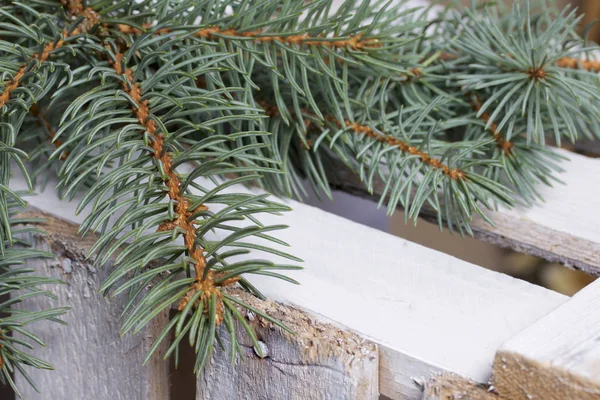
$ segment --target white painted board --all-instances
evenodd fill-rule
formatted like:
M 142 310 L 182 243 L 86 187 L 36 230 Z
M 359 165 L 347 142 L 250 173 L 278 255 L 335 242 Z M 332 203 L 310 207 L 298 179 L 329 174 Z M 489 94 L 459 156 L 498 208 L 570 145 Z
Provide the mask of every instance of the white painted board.
M 583 289 L 567 302 L 504 343 L 496 357 L 494 369 L 494 383 L 504 397 L 518 400 L 549 400 L 572 399 L 590 400 L 600 398 L 600 280 Z
M 490 271 L 377 230 L 349 221 L 295 201 L 287 201 L 294 210 L 280 217 L 266 215 L 260 218 L 266 224 L 288 224 L 290 228 L 278 233 L 278 237 L 288 242 L 294 255 L 304 259 L 304 270 L 291 275 L 302 283 L 297 286 L 265 277 L 251 279 L 269 298 L 292 304 L 341 324 L 380 344 L 380 392 L 392 398 L 417 398 L 421 393 L 419 382 L 425 381 L 433 372 L 444 371 L 456 372 L 480 382 L 489 379 L 495 351 L 502 342 L 565 301 L 565 296 L 495 272 Z M 82 218 L 72 216 L 75 205 L 62 202 L 52 194 L 29 198 L 31 205 L 71 221 L 80 222 Z M 269 254 L 261 254 L 260 258 L 268 258 Z

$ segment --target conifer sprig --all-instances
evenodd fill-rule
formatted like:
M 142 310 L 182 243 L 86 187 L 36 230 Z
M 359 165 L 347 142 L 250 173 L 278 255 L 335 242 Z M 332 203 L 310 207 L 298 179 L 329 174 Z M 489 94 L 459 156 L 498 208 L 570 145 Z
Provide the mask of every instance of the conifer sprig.
M 552 133 L 556 142 L 560 144 L 563 135 L 574 141 L 580 132 L 589 135 L 597 130 L 586 127 L 587 122 L 597 127 L 600 93 L 584 81 L 598 78 L 587 68 L 572 68 L 586 65 L 591 68 L 593 62 L 565 62 L 574 56 L 588 52 L 593 48 L 583 46 L 584 42 L 573 33 L 580 19 L 575 10 L 564 9 L 554 20 L 534 19 L 529 3 L 516 2 L 507 18 L 498 18 L 486 9 L 479 13 L 469 12 L 460 23 L 461 35 L 453 44 L 457 55 L 468 57 L 468 70 L 458 75 L 458 83 L 464 90 L 485 93 L 485 98 L 477 113 L 479 117 L 488 112 L 487 129 L 495 122 L 498 130 L 504 131 L 505 138 L 509 140 L 513 137 L 516 120 L 526 115 L 526 140 L 544 144 L 546 134 Z
M 49 288 L 60 283 L 54 279 L 35 275 L 33 270 L 24 266 L 26 262 L 38 259 L 53 257 L 50 253 L 29 248 L 31 244 L 29 238 L 43 233 L 31 225 L 41 222 L 36 220 L 18 216 L 17 211 L 22 210 L 16 201 L 8 200 L 9 223 L 13 240 L 9 243 L 6 238 L 2 241 L 3 251 L 0 260 L 0 384 L 11 386 L 20 397 L 19 391 L 13 379 L 15 373 L 20 373 L 35 389 L 39 391 L 35 384 L 30 378 L 26 367 L 52 370 L 50 362 L 39 359 L 34 354 L 36 347 L 45 345 L 43 339 L 30 331 L 29 325 L 42 320 L 58 323 L 64 323 L 59 317 L 63 315 L 69 310 L 65 307 L 51 308 L 39 310 L 27 310 L 21 305 L 25 300 L 37 297 L 56 299 Z
M 188 332 L 194 332 L 189 342 L 196 347 L 197 359 L 195 370 L 201 370 L 210 355 L 217 332 L 216 327 L 239 319 L 240 315 L 234 305 L 223 296 L 220 287 L 239 284 L 259 294 L 240 274 L 256 274 L 280 276 L 276 271 L 297 268 L 260 260 L 230 263 L 228 257 L 245 254 L 246 250 L 230 250 L 236 248 L 262 250 L 264 246 L 242 241 L 250 237 L 285 244 L 267 234 L 283 226 L 264 226 L 252 215 L 259 213 L 280 213 L 288 208 L 269 201 L 262 195 L 223 193 L 232 183 L 219 183 L 214 179 L 226 174 L 239 174 L 238 183 L 257 179 L 259 173 L 277 171 L 271 167 L 260 166 L 255 163 L 272 164 L 268 159 L 247 153 L 264 146 L 250 145 L 229 150 L 222 145 L 241 136 L 261 136 L 268 133 L 259 131 L 216 134 L 215 129 L 236 120 L 258 118 L 255 110 L 241 103 L 223 99 L 230 89 L 197 92 L 196 80 L 213 69 L 212 65 L 231 57 L 225 53 L 200 54 L 194 46 L 158 67 L 151 77 L 139 85 L 137 81 L 138 72 L 128 66 L 128 61 L 136 59 L 135 48 L 142 64 L 156 55 L 156 49 L 145 47 L 143 42 L 153 40 L 152 35 L 138 36 L 128 50 L 121 50 L 118 43 L 106 43 L 106 61 L 101 61 L 99 71 L 105 71 L 104 64 L 113 70 L 103 83 L 107 96 L 95 96 L 96 90 L 92 89 L 73 102 L 90 110 L 76 117 L 71 113 L 70 121 L 57 134 L 70 137 L 65 143 L 82 150 L 78 155 L 68 156 L 61 171 L 68 193 L 74 193 L 85 175 L 96 174 L 98 179 L 84 196 L 79 209 L 89 204 L 92 209 L 81 230 L 98 229 L 103 235 L 92 251 L 98 254 L 98 264 L 105 262 L 120 246 L 128 241 L 127 250 L 117 257 L 115 269 L 101 289 L 107 294 L 112 288 L 117 293 L 127 289 L 132 295 L 123 326 L 123 331 L 137 333 L 159 313 L 176 301 L 179 313 L 160 337 L 158 343 L 173 329 L 177 338 L 167 355 L 177 351 L 179 343 Z M 104 164 L 110 162 L 119 166 L 102 177 L 96 168 L 90 169 L 79 163 L 87 157 Z M 173 63 L 198 65 L 186 74 L 183 79 L 171 74 Z M 194 162 L 200 166 L 188 175 L 177 171 L 183 164 Z M 206 236 L 215 231 L 230 232 L 214 243 Z M 196 180 L 204 176 L 212 179 L 216 186 L 209 189 Z M 146 270 L 146 264 L 159 259 L 166 260 L 163 266 Z M 105 129 L 92 131 L 94 145 L 85 126 L 99 125 Z M 119 101 L 129 105 L 123 112 L 111 111 Z M 165 105 L 163 92 L 170 93 L 176 100 Z M 160 282 L 144 293 L 146 286 L 160 278 Z M 251 222 L 246 226 L 235 226 L 234 221 Z M 195 108 L 196 117 L 183 124 Z M 218 204 L 215 212 L 205 205 Z M 294 257 L 278 252 L 282 256 L 297 261 Z M 235 159 L 241 166 L 236 166 L 228 160 Z M 134 274 L 125 284 L 119 282 Z M 122 98 L 114 100 L 114 94 Z

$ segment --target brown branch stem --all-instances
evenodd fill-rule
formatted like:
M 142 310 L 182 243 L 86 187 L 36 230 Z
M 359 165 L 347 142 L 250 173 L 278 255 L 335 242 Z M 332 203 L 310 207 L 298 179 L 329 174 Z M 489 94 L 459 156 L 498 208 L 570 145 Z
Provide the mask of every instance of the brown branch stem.
M 127 67 L 123 68 L 123 54 L 118 51 L 113 62 L 109 57 L 109 62 L 118 75 L 122 75 L 125 79 L 122 84 L 122 89 L 135 101 L 135 106 L 132 110 L 152 140 L 153 156 L 161 165 L 165 175 L 164 183 L 168 189 L 168 197 L 176 203 L 175 210 L 178 216 L 174 220 L 165 222 L 159 227 L 159 231 L 171 230 L 179 226 L 184 232 L 184 243 L 189 257 L 194 261 L 195 281 L 184 298 L 180 301 L 179 310 L 184 309 L 190 300 L 198 291 L 202 292 L 200 299 L 206 306 L 213 293 L 220 299 L 221 294 L 217 287 L 233 284 L 240 278 L 232 278 L 218 285 L 214 282 L 220 276 L 212 270 L 206 271 L 207 264 L 203 248 L 196 243 L 196 228 L 191 216 L 199 211 L 207 210 L 207 206 L 201 205 L 195 209 L 191 209 L 191 203 L 181 189 L 181 179 L 172 166 L 173 158 L 164 145 L 165 139 L 163 134 L 159 132 L 156 123 L 152 118 L 148 100 L 141 101 L 142 89 L 133 79 L 133 71 Z M 221 323 L 222 319 L 223 303 L 219 301 L 217 309 L 217 324 Z
M 51 124 L 45 116 L 45 114 L 40 112 L 37 104 L 33 104 L 30 109 L 30 112 L 36 119 L 37 124 L 41 127 L 45 128 L 51 141 L 57 149 L 64 143 L 60 138 L 54 140 L 56 134 Z M 69 151 L 65 150 L 60 156 L 60 160 L 64 160 L 69 156 Z
M 348 128 L 360 135 L 363 135 L 394 147 L 405 153 L 418 156 L 423 163 L 430 166 L 435 169 L 441 170 L 443 174 L 456 181 L 462 180 L 466 178 L 466 174 L 458 169 L 452 169 L 437 159 L 413 146 L 391 135 L 380 134 L 370 127 L 366 125 L 361 124 L 347 120 L 342 123 L 333 116 L 329 115 L 324 118 L 341 129 Z M 276 117 L 280 115 L 279 108 L 262 100 L 257 102 L 265 110 L 265 114 L 270 117 Z M 302 108 L 301 112 L 305 115 L 318 119 L 317 116 Z M 312 122 L 308 117 L 303 120 L 307 129 L 311 126 Z
M 97 13 L 90 8 L 84 8 L 80 0 L 60 0 L 67 8 L 70 16 L 74 18 L 81 15 L 85 17 L 83 22 L 69 34 L 67 30 L 63 31 L 62 36 L 45 45 L 42 52 L 34 54 L 27 63 L 23 64 L 18 70 L 9 83 L 5 86 L 4 90 L 0 96 L 0 109 L 10 100 L 12 92 L 19 88 L 26 73 L 30 63 L 37 60 L 39 64 L 44 63 L 49 57 L 51 52 L 60 48 L 65 44 L 65 40 L 71 36 L 75 36 L 84 32 L 99 21 L 99 17 Z
M 195 32 L 195 36 L 212 40 L 222 37 L 229 38 L 244 38 L 253 40 L 259 42 L 278 42 L 284 44 L 291 45 L 320 46 L 338 49 L 344 49 L 349 48 L 353 50 L 360 51 L 381 47 L 377 39 L 362 39 L 362 34 L 352 35 L 347 39 L 332 40 L 328 38 L 317 36 L 311 36 L 307 34 L 285 36 L 265 34 L 260 30 L 245 32 L 230 28 L 224 30 L 218 27 L 208 27 Z
M 361 34 L 351 35 L 346 39 L 342 39 L 328 38 L 320 36 L 312 36 L 306 33 L 305 34 L 284 36 L 278 35 L 269 35 L 262 30 L 249 31 L 245 32 L 232 28 L 224 29 L 217 27 L 206 27 L 195 32 L 194 36 L 210 40 L 241 38 L 263 43 L 272 42 L 276 42 L 288 45 L 317 46 L 327 47 L 337 49 L 351 49 L 357 51 L 363 51 L 380 47 L 382 44 L 376 39 L 363 39 Z M 122 33 L 131 34 L 140 34 L 141 30 L 122 24 L 118 24 L 117 27 Z M 158 29 L 157 34 L 165 34 L 171 31 L 169 28 Z M 152 24 L 146 24 L 143 28 L 151 28 Z
M 382 143 L 386 143 L 391 146 L 396 147 L 401 151 L 408 154 L 419 156 L 421 162 L 437 170 L 441 170 L 443 174 L 456 181 L 464 180 L 466 178 L 466 174 L 456 168 L 452 169 L 437 159 L 431 156 L 425 152 L 391 135 L 380 134 L 370 127 L 356 122 L 352 122 L 348 120 L 344 121 L 344 125 L 335 119 L 331 119 L 335 125 L 341 128 L 345 127 L 350 129 L 361 135 L 363 135 L 376 140 Z
M 494 122 L 492 122 L 489 127 L 490 130 L 496 142 L 498 148 L 500 148 L 505 154 L 509 155 L 513 149 L 513 143 L 508 140 L 504 139 L 503 135 L 498 129 L 498 125 Z M 477 113 L 481 110 L 482 104 L 478 96 L 473 94 L 472 109 Z M 483 112 L 479 118 L 487 124 L 491 117 L 489 113 Z M 469 94 L 466 95 L 469 96 Z
M 577 69 L 581 69 L 586 70 L 592 72 L 600 72 L 600 61 L 586 60 L 578 58 L 568 57 L 562 57 L 556 61 L 555 65 L 560 68 Z M 440 54 L 439 59 L 443 61 L 451 61 L 459 58 L 459 56 L 452 53 L 445 52 Z
M 600 61 L 586 60 L 568 57 L 564 57 L 556 61 L 556 65 L 562 68 L 577 69 L 581 69 L 586 70 L 592 72 L 600 72 Z
M 10 99 L 12 92 L 19 88 L 23 78 L 26 74 L 28 65 L 33 61 L 37 60 L 40 64 L 46 61 L 52 51 L 64 46 L 64 40 L 68 37 L 68 33 L 65 31 L 62 38 L 54 42 L 46 44 L 41 53 L 36 53 L 27 63 L 22 65 L 9 83 L 5 86 L 4 90 L 0 96 L 0 108 L 4 106 Z

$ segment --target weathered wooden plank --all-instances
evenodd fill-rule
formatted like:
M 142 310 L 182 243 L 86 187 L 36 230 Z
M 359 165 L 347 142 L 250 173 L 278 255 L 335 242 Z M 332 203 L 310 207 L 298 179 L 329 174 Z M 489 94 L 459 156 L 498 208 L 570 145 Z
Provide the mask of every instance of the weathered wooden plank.
M 472 223 L 475 237 L 494 244 L 537 256 L 583 271 L 596 276 L 600 276 L 600 228 L 600 185 L 590 184 L 590 174 L 600 170 L 600 159 L 591 158 L 561 150 L 555 150 L 571 160 L 561 164 L 566 171 L 558 176 L 565 184 L 557 184 L 553 187 L 539 187 L 546 202 L 529 208 L 521 207 L 511 210 L 502 210 L 488 213 L 496 226 L 492 226 L 480 218 L 475 218 Z M 373 194 L 369 194 L 356 175 L 341 165 L 336 174 L 331 176 L 330 181 L 335 188 L 363 197 L 379 199 L 379 194 L 384 191 L 381 183 L 375 185 Z M 433 219 L 433 210 L 424 208 L 422 218 Z
M 578 293 L 570 300 L 538 321 L 507 341 L 499 350 L 494 363 L 494 385 L 504 398 L 518 400 L 560 400 L 564 399 L 583 400 L 600 399 L 600 281 L 596 281 Z
M 261 219 L 265 224 L 284 223 L 291 227 L 278 236 L 290 244 L 294 253 L 305 260 L 306 270 L 293 275 L 303 284 L 296 286 L 266 278 L 253 278 L 253 282 L 270 298 L 294 304 L 339 322 L 376 342 L 380 349 L 380 393 L 392 398 L 415 399 L 420 397 L 422 388 L 415 381 L 423 381 L 439 371 L 452 371 L 484 383 L 490 378 L 492 361 L 497 347 L 505 340 L 566 300 L 564 296 L 507 276 L 484 269 L 449 256 L 295 202 L 289 202 L 294 211 L 282 217 L 265 216 Z
M 290 244 L 292 248 L 281 248 L 304 259 L 305 270 L 289 274 L 302 283 L 298 286 L 267 277 L 251 277 L 252 281 L 268 298 L 296 306 L 339 323 L 376 343 L 379 347 L 380 367 L 380 393 L 394 399 L 419 399 L 422 395 L 422 382 L 440 371 L 454 372 L 480 382 L 486 382 L 491 376 L 493 358 L 497 349 L 504 341 L 567 300 L 565 296 L 495 272 L 484 269 L 444 254 L 293 201 L 288 201 L 293 210 L 282 216 L 264 215 L 258 216 L 264 224 L 285 224 L 291 227 L 278 233 L 278 237 Z M 75 220 L 81 217 L 73 217 L 74 205 L 61 202 L 50 194 L 31 198 L 31 204 Z M 278 260 L 273 256 L 262 253 L 259 258 Z M 241 191 L 249 189 L 237 187 L 231 190 Z
M 580 154 L 590 157 L 596 157 L 594 158 L 600 157 L 600 141 L 596 140 L 582 139 L 584 140 L 579 140 L 575 142 L 572 146 L 574 151 Z M 600 6 L 600 3 L 597 4 Z
M 355 334 L 315 319 L 299 309 L 269 301 L 261 301 L 240 290 L 235 290 L 234 295 L 240 297 L 246 302 L 285 323 L 296 334 L 292 335 L 250 313 L 246 315 L 250 323 L 255 329 L 266 357 L 260 359 L 242 328 L 238 326 L 239 336 L 245 355 L 244 359 L 232 366 L 229 356 L 229 343 L 226 331 L 222 334 L 227 352 L 218 351 L 214 353 L 197 386 L 197 400 L 239 399 L 274 400 L 334 400 L 338 399 L 375 400 L 379 398 L 378 385 L 378 353 L 374 344 Z
M 488 385 L 480 384 L 458 375 L 446 373 L 434 376 L 426 383 L 423 396 L 423 400 L 499 400 L 500 398 L 493 388 Z
M 93 234 L 82 240 L 77 234 L 77 226 L 44 214 L 47 223 L 41 227 L 50 235 L 34 238 L 35 247 L 56 254 L 56 260 L 38 260 L 27 264 L 40 275 L 53 277 L 66 281 L 66 285 L 54 285 L 47 287 L 59 298 L 55 301 L 44 298 L 28 299 L 18 306 L 31 310 L 46 308 L 50 306 L 68 306 L 72 308 L 64 318 L 68 326 L 45 322 L 38 322 L 31 326 L 31 330 L 45 340 L 47 347 L 36 350 L 36 356 L 51 362 L 56 370 L 50 371 L 28 370 L 42 393 L 35 392 L 21 375 L 17 374 L 16 381 L 25 399 L 31 400 L 40 399 L 151 400 L 166 400 L 169 395 L 168 364 L 162 360 L 160 353 L 164 354 L 164 345 L 159 352 L 144 368 L 142 364 L 149 348 L 168 320 L 167 310 L 161 314 L 154 323 L 139 335 L 121 337 L 119 333 L 120 317 L 125 297 L 105 298 L 98 293 L 99 286 L 110 271 L 111 264 L 103 265 L 101 269 L 95 269 L 85 257 L 90 245 L 95 239 Z

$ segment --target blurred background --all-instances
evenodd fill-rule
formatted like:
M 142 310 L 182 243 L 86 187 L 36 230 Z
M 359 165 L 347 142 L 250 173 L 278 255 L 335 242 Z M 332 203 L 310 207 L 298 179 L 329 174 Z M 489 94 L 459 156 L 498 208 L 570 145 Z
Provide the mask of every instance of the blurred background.
M 580 12 L 585 14 L 582 25 L 585 26 L 595 20 L 600 20 L 600 0 L 550 0 L 549 3 L 552 3 L 561 8 L 569 4 L 579 8 Z M 590 39 L 600 43 L 600 26 L 594 26 L 590 32 Z M 467 5 L 471 3 L 471 0 L 460 0 L 463 4 Z M 505 0 L 505 3 L 512 4 L 514 0 Z M 450 3 L 454 0 L 447 0 L 446 3 Z M 476 0 L 480 2 L 483 0 Z
M 581 13 L 585 14 L 582 25 L 585 26 L 595 20 L 600 20 L 600 0 L 550 0 L 549 3 L 552 3 L 561 8 L 569 4 L 573 6 L 578 7 Z M 594 26 L 590 32 L 590 39 L 600 43 L 600 26 Z M 467 5 L 471 3 L 471 0 L 460 0 L 463 4 Z M 505 0 L 505 3 L 512 4 L 514 0 Z M 447 2 L 451 4 L 452 0 L 449 0 Z M 482 0 L 476 0 L 480 2 Z
M 396 211 L 393 216 L 387 216 L 385 208 L 377 209 L 376 204 L 368 200 L 357 198 L 337 191 L 334 195 L 334 201 L 320 201 L 315 198 L 308 199 L 307 203 L 343 217 L 364 224 L 454 256 L 477 265 L 504 273 L 559 292 L 568 295 L 572 295 L 593 281 L 593 278 L 581 272 L 568 269 L 561 265 L 548 262 L 539 258 L 518 253 L 470 238 L 462 238 L 458 235 L 452 235 L 446 231 L 440 232 L 437 226 L 421 220 L 416 227 L 411 223 L 405 225 L 403 212 Z M 556 0 L 552 3 L 561 8 L 570 5 L 578 7 L 580 12 L 586 14 L 580 27 L 582 29 L 595 20 L 600 20 L 600 0 Z M 570 150 L 590 156 L 600 157 L 600 150 L 596 144 L 582 142 L 572 146 Z M 594 26 L 590 31 L 590 39 L 600 43 L 600 26 Z M 466 5 L 471 4 L 471 0 L 459 0 Z M 512 4 L 514 0 L 505 0 L 507 4 Z M 447 0 L 446 3 L 451 3 L 457 0 Z

